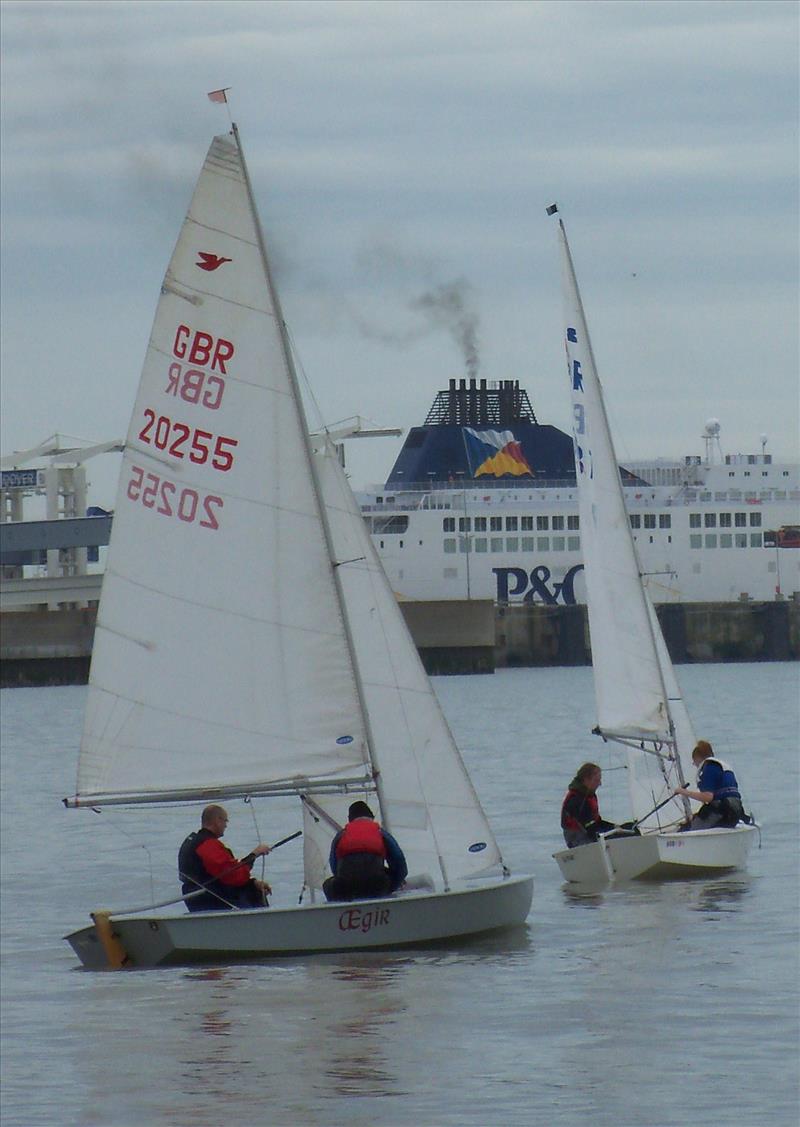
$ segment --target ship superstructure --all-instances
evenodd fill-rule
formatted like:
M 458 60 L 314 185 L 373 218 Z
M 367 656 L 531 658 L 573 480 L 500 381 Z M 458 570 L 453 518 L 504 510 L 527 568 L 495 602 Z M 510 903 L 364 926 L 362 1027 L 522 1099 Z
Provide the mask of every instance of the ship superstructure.
M 384 486 L 361 492 L 358 499 L 389 579 L 399 597 L 416 600 L 489 599 L 499 602 L 583 603 L 585 598 L 572 438 L 555 427 L 538 423 L 525 390 L 515 380 L 494 384 L 474 379 L 455 381 L 437 395 L 423 426 L 412 428 Z M 800 597 L 800 465 L 774 461 L 763 446 L 759 454 L 721 455 L 717 420 L 709 420 L 704 433 L 705 453 L 678 460 L 662 459 L 632 463 L 620 468 L 631 527 L 655 603 L 757 601 Z

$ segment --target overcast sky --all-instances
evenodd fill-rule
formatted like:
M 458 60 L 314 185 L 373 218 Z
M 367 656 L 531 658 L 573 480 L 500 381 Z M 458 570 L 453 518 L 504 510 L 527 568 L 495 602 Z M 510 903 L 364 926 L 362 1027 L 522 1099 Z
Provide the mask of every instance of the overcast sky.
M 162 277 L 211 137 L 229 128 L 225 107 L 209 103 L 206 91 L 230 85 L 231 110 L 240 128 L 290 330 L 326 423 L 359 413 L 383 425 L 407 428 L 423 421 L 437 390 L 467 373 L 462 333 L 434 306 L 437 296 L 456 294 L 477 342 L 478 375 L 521 380 L 540 420 L 569 429 L 569 397 L 564 372 L 556 234 L 544 206 L 558 199 L 568 229 L 620 458 L 702 453 L 700 435 L 709 416 L 720 418 L 722 449 L 729 453 L 757 451 L 764 433 L 774 455 L 794 455 L 798 447 L 798 6 L 793 2 L 570 2 L 343 2 L 33 2 L 2 4 L 2 452 L 33 446 L 54 431 L 100 441 L 124 436 Z M 402 440 L 378 439 L 349 444 L 348 463 L 355 486 L 385 480 Z M 92 465 L 93 502 L 110 505 L 114 496 L 105 471 Z

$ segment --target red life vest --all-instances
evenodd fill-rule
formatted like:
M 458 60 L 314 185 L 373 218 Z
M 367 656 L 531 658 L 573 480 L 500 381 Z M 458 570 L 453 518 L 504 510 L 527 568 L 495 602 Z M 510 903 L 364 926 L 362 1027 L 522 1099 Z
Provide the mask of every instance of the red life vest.
M 386 858 L 386 849 L 381 830 L 380 825 L 370 818 L 357 818 L 346 825 L 336 846 L 336 857 L 341 858 L 352 853 L 371 853 Z

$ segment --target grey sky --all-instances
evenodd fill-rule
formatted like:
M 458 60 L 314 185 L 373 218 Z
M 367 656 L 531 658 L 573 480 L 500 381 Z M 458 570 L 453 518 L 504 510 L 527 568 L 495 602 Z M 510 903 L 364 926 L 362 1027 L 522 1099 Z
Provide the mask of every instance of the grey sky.
M 773 454 L 793 455 L 798 446 L 798 7 L 792 2 L 427 2 L 266 2 L 36 3 L 3 3 L 3 297 L 2 440 L 4 452 L 32 445 L 56 430 L 100 441 L 124 435 L 162 276 L 212 134 L 228 127 L 225 109 L 207 102 L 206 91 L 229 85 L 286 313 L 301 361 L 327 423 L 356 413 L 403 428 L 422 421 L 435 393 L 452 376 L 468 375 L 463 336 L 431 311 L 430 295 L 457 294 L 472 325 L 480 376 L 521 379 L 541 420 L 569 428 L 560 326 L 560 283 L 556 238 L 544 206 L 557 198 L 566 221 L 621 457 L 676 456 L 703 450 L 699 435 L 708 416 L 720 417 L 725 452 L 756 451 L 765 432 Z M 355 485 L 384 480 L 400 441 L 351 443 L 348 458 Z M 101 470 L 92 470 L 99 504 L 113 501 Z

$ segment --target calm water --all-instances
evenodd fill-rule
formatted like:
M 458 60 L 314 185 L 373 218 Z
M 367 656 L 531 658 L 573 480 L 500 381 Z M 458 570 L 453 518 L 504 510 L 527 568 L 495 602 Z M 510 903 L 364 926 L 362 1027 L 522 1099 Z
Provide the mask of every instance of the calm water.
M 591 679 L 588 669 L 515 670 L 484 677 L 439 679 L 435 684 L 509 863 L 535 873 L 536 889 L 528 926 L 515 934 L 446 951 L 321 957 L 235 967 L 94 974 L 81 971 L 61 935 L 85 922 L 90 908 L 131 906 L 174 893 L 174 848 L 197 819 L 194 809 L 102 813 L 63 810 L 59 799 L 73 790 L 84 688 L 2 691 L 2 1108 L 4 1125 L 262 1125 L 268 1127 L 365 1124 L 668 1127 L 684 1123 L 795 1126 L 798 1118 L 798 695 L 800 669 L 792 664 L 686 667 L 678 670 L 699 732 L 735 764 L 747 798 L 764 825 L 763 848 L 751 856 L 748 873 L 711 881 L 621 887 L 586 897 L 567 890 L 550 855 L 559 845 L 558 812 L 565 785 L 583 758 L 607 762 L 601 743 L 586 734 L 592 723 Z M 293 805 L 273 802 L 251 807 L 231 802 L 228 842 L 238 853 L 300 826 Z M 300 851 L 293 842 L 268 860 L 277 903 L 296 900 Z M 600 794 L 605 814 L 615 814 L 611 784 Z

